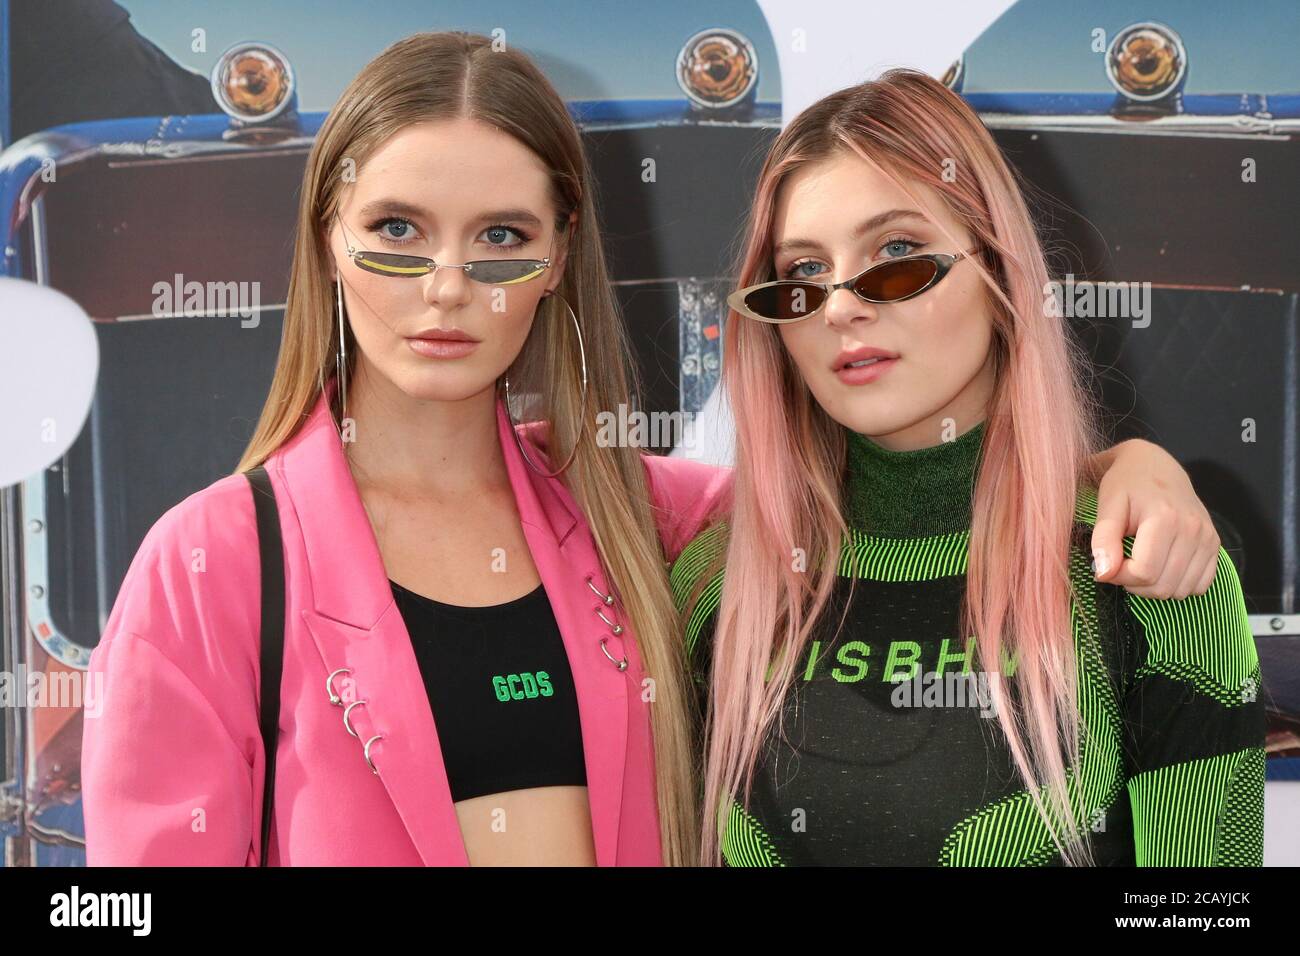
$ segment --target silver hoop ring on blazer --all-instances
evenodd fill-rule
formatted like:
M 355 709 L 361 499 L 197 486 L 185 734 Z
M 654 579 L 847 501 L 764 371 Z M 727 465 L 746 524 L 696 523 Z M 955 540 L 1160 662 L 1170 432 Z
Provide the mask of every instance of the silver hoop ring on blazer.
M 372 771 L 375 775 L 379 775 L 379 771 L 374 766 L 370 756 L 370 748 L 373 742 L 383 738 L 383 734 L 377 734 L 365 742 L 364 747 L 364 753 L 366 761 Z
M 544 471 L 533 461 L 520 437 L 510 410 L 510 390 L 508 374 L 504 377 L 505 404 L 507 417 L 510 422 L 516 443 L 527 465 L 544 478 L 554 477 L 562 473 L 571 465 L 585 430 L 585 420 L 588 397 L 588 373 L 583 338 L 577 316 L 566 299 L 554 291 L 544 293 L 543 298 L 552 297 L 561 301 L 571 317 L 578 340 L 581 363 L 582 385 L 582 400 L 578 423 L 578 438 L 564 464 L 558 469 L 549 473 Z
M 342 698 L 336 691 L 333 686 L 333 681 L 336 675 L 343 673 L 351 673 L 351 669 L 346 667 L 335 669 L 327 678 L 327 693 L 331 704 L 335 706 L 343 706 Z
M 600 598 L 605 605 L 610 606 L 614 605 L 614 596 L 602 593 L 593 583 L 593 579 L 589 574 L 585 580 L 589 588 L 596 596 Z
M 600 645 L 602 651 L 609 660 L 614 663 L 620 672 L 625 671 L 628 666 L 628 661 L 625 655 L 621 660 L 613 657 L 606 648 L 607 639 L 601 638 Z
M 343 719 L 346 731 L 352 736 L 359 739 L 359 736 L 351 726 L 350 721 L 350 713 L 353 708 L 357 706 L 367 704 L 366 700 L 360 700 L 350 703 L 345 709 Z

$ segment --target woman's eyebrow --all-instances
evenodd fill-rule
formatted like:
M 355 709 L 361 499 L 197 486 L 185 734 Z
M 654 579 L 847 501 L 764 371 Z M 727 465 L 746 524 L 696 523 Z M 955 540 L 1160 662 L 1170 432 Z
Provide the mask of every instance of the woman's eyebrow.
M 427 210 L 415 204 L 398 199 L 382 198 L 368 202 L 359 208 L 357 215 L 364 220 L 383 213 L 419 217 L 427 216 Z
M 476 222 L 511 222 L 527 224 L 539 227 L 542 225 L 541 220 L 531 212 L 521 209 L 507 209 L 503 210 L 486 212 L 477 217 Z
M 885 225 L 899 220 L 912 219 L 928 221 L 921 213 L 915 210 L 901 208 L 886 211 L 871 217 L 858 224 L 851 233 L 851 238 L 857 239 Z M 792 238 L 781 241 L 773 247 L 773 256 L 797 248 L 822 249 L 821 243 L 813 239 Z
M 421 206 L 402 200 L 391 198 L 381 198 L 366 203 L 359 208 L 357 215 L 364 220 L 383 214 L 426 219 L 431 218 L 428 210 Z M 472 220 L 476 223 L 509 222 L 525 224 L 541 227 L 541 221 L 536 215 L 526 209 L 505 209 L 484 212 Z

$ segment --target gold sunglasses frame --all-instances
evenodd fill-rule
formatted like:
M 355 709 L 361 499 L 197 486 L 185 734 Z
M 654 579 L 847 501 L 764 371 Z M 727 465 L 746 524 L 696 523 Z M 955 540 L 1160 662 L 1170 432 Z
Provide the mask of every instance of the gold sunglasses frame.
M 430 274 L 440 268 L 461 270 L 473 280 L 487 285 L 504 286 L 530 281 L 542 275 L 552 264 L 552 257 L 517 259 L 494 259 L 474 260 L 461 264 L 439 263 L 427 257 L 356 249 L 352 244 L 354 239 L 340 217 L 336 216 L 344 235 L 348 255 L 359 268 L 370 273 L 392 278 L 413 278 Z M 503 281 L 480 279 L 472 273 L 475 266 L 499 265 L 504 263 L 532 264 L 534 268 L 526 275 Z M 409 260 L 413 265 L 404 269 L 400 266 L 384 266 L 371 257 L 380 256 Z
M 784 325 L 802 321 L 821 312 L 835 291 L 846 288 L 864 301 L 876 304 L 890 304 L 909 300 L 929 290 L 945 277 L 957 261 L 974 255 L 977 250 L 971 249 L 956 254 L 936 253 L 919 254 L 892 258 L 872 265 L 840 283 L 822 283 L 811 280 L 780 279 L 748 286 L 737 290 L 728 295 L 727 302 L 731 309 L 748 318 L 774 325 Z M 919 260 L 933 262 L 936 266 L 935 274 L 924 286 L 907 295 L 889 299 L 874 299 L 863 295 L 854 287 L 865 275 L 882 268 L 895 266 L 899 263 Z M 744 300 L 753 293 L 766 288 L 787 286 L 816 288 L 826 292 L 822 302 L 814 309 L 796 318 L 784 319 L 763 316 L 749 309 Z

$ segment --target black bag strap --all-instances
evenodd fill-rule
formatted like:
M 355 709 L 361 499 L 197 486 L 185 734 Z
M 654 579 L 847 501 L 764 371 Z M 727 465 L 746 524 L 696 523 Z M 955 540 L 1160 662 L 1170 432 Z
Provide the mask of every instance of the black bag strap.
M 267 866 L 272 818 L 283 656 L 285 609 L 284 567 L 279 518 L 274 489 L 265 468 L 260 465 L 245 473 L 252 490 L 257 523 L 261 576 L 260 666 L 261 681 L 260 725 L 264 748 L 266 769 L 263 792 L 259 866 Z

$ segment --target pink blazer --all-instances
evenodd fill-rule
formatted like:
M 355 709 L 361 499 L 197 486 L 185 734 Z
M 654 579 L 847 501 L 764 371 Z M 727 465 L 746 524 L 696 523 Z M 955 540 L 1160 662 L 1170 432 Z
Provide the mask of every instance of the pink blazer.
M 103 712 L 83 721 L 82 782 L 88 865 L 256 865 L 265 763 L 258 723 L 260 582 L 256 526 L 250 488 L 242 474 L 224 477 L 172 507 L 153 526 L 133 559 L 89 668 L 103 675 Z M 467 865 L 467 858 L 443 765 L 437 730 L 413 649 L 331 417 L 322 397 L 298 432 L 265 462 L 277 495 L 284 545 L 287 621 L 270 865 Z M 610 593 L 588 524 L 560 479 L 544 479 L 525 465 L 503 406 L 498 400 L 499 436 L 527 542 L 562 633 L 577 692 L 597 865 L 661 865 L 649 704 L 642 702 L 643 665 L 620 603 L 607 609 L 596 595 Z M 644 455 L 665 556 L 670 560 L 725 501 L 731 471 L 681 459 Z M 326 678 L 341 667 L 333 686 L 345 699 L 366 701 L 350 710 L 353 737 L 344 726 L 344 708 L 330 703 Z M 617 637 L 595 612 L 599 608 L 626 629 Z M 627 656 L 628 668 L 621 673 L 602 650 L 601 640 L 615 660 Z M 370 754 L 376 773 L 366 762 L 362 743 L 379 734 Z

